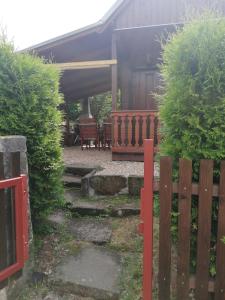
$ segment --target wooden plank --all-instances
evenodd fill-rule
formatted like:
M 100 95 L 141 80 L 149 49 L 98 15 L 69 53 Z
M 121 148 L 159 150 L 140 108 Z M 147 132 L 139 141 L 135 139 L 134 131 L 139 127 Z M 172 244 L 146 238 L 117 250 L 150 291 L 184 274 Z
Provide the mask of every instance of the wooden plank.
M 8 234 L 8 242 L 9 240 L 8 247 L 8 262 L 10 266 L 16 262 L 16 248 L 15 219 L 15 192 L 13 189 L 9 189 L 8 191 L 7 189 L 7 206 L 8 216 L 7 220 Z M 16 153 L 11 153 L 11 177 L 18 177 L 20 174 L 20 153 L 18 152 Z
M 6 199 L 4 190 L 0 190 L 0 271 L 6 268 L 7 266 L 7 230 L 6 226 L 7 222 L 7 214 Z M 3 153 L 0 153 L 0 180 L 1 180 L 5 179 L 4 170 L 3 157 Z M 5 287 L 8 283 L 8 280 L 3 281 L 5 282 L 0 282 L 0 289 Z
M 144 152 L 144 147 L 142 146 L 130 146 L 132 147 L 124 146 L 123 147 L 121 146 L 117 147 L 113 147 L 112 149 L 112 152 L 117 153 L 139 153 L 143 154 Z
M 208 292 L 210 293 L 214 293 L 215 289 L 215 283 L 214 279 L 210 278 L 208 284 Z M 189 288 L 193 290 L 195 290 L 196 286 L 196 277 L 192 275 L 190 278 L 189 284 Z
M 143 162 L 144 160 L 144 154 L 125 153 L 113 153 L 112 151 L 112 161 L 126 161 Z
M 208 287 L 209 275 L 210 248 L 211 230 L 212 199 L 213 189 L 213 160 L 201 160 L 200 165 L 200 173 L 199 194 L 198 217 L 198 227 L 197 250 L 197 261 L 196 284 L 196 300 L 205 300 L 209 299 Z
M 199 184 L 193 183 L 192 184 L 192 195 L 199 195 Z M 213 197 L 218 197 L 219 195 L 219 185 L 215 184 L 213 186 Z M 178 183 L 174 182 L 173 185 L 173 193 L 178 194 L 179 190 L 179 186 Z M 159 191 L 160 182 L 158 181 L 154 181 L 154 191 L 157 192 Z
M 124 110 L 120 111 L 114 111 L 111 113 L 116 114 L 120 116 L 129 114 L 133 116 L 136 116 L 137 114 L 141 116 L 151 115 L 154 116 L 158 116 L 158 111 L 152 110 Z
M 159 300 L 170 299 L 170 293 L 171 271 L 171 234 L 170 230 L 171 226 L 171 217 L 172 195 L 172 159 L 169 157 L 162 157 L 160 160 L 160 187 L 159 191 L 160 201 L 160 221 L 159 244 L 159 278 L 158 276 L 159 284 Z
M 221 164 L 220 180 L 219 199 L 219 203 L 218 224 L 217 245 L 216 250 L 217 248 L 216 255 L 217 256 L 216 263 L 216 271 L 215 292 L 215 300 L 224 300 L 225 298 L 225 245 L 222 241 L 222 240 L 225 236 L 225 161 L 222 161 Z
M 191 210 L 192 188 L 192 161 L 184 159 L 180 159 L 179 164 L 179 199 L 178 210 L 179 214 L 178 229 L 178 250 L 177 273 L 177 299 L 188 300 L 189 298 L 189 277 L 190 255 L 190 249 L 191 227 Z
M 54 64 L 56 67 L 62 71 L 69 70 L 76 70 L 89 69 L 108 68 L 112 66 L 117 64 L 117 60 L 115 59 L 111 59 L 113 60 L 106 60 L 88 61 L 74 62 L 60 63 Z
M 12 257 L 13 263 L 16 262 L 16 240 L 15 235 L 16 237 L 15 218 L 15 208 L 14 210 L 15 204 L 14 202 L 15 196 L 13 192 L 11 201 L 12 215 L 12 220 L 11 218 L 12 226 Z M 12 177 L 19 177 L 21 173 L 20 170 L 20 152 L 13 152 L 15 153 L 11 153 L 11 171 Z M 12 275 L 10 279 L 12 280 L 16 280 L 22 276 L 22 270 L 21 270 L 16 273 Z
M 153 206 L 154 204 L 153 195 L 154 167 L 154 145 L 153 140 L 145 140 L 144 145 L 145 152 L 144 159 L 144 178 L 143 203 L 144 207 L 143 211 L 144 225 L 144 246 L 143 267 L 143 299 L 152 300 L 153 271 Z

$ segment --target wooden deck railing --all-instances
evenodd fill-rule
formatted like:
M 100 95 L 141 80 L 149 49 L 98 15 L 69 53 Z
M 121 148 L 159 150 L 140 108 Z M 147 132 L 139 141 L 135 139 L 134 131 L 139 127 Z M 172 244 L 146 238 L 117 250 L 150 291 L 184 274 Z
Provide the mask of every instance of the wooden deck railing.
M 157 147 L 159 140 L 158 128 L 159 124 L 157 111 L 118 111 L 112 113 L 113 123 L 113 146 L 112 151 L 115 153 L 144 153 L 144 140 L 149 138 L 154 140 L 155 147 Z

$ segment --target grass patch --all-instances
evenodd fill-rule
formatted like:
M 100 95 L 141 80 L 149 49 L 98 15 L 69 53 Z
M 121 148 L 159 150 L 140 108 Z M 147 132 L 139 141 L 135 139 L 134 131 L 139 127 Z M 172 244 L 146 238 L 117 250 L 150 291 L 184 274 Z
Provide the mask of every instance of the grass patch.
M 120 279 L 120 285 L 122 293 L 121 292 L 120 300 L 137 300 L 141 299 L 142 287 L 142 264 L 143 242 L 143 238 L 139 235 L 138 230 L 138 225 L 140 221 L 139 217 L 128 217 L 130 218 L 116 219 L 112 219 L 111 224 L 112 224 L 113 232 L 111 243 L 109 245 L 110 248 L 120 253 L 122 257 L 122 271 Z
M 113 206 L 129 204 L 133 203 L 135 204 L 139 204 L 140 202 L 140 197 L 136 196 L 124 195 L 119 195 L 115 196 L 101 196 L 85 197 L 81 197 L 80 196 L 79 201 L 88 202 L 95 202 L 112 205 Z
M 120 300 L 140 300 L 142 295 L 142 252 L 137 252 L 125 256 L 123 259 L 123 270 L 121 276 L 121 288 L 122 294 L 121 292 Z
M 18 295 L 17 300 L 23 300 L 40 299 L 44 299 L 47 295 L 49 292 L 49 288 L 44 284 L 38 284 L 36 285 L 32 285 L 27 287 L 23 289 L 19 296 Z

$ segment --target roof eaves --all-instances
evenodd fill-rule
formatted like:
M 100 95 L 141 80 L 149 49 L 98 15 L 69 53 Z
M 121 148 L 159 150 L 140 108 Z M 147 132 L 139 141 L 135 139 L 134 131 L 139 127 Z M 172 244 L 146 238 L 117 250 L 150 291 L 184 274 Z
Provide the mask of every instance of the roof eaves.
M 126 0 L 117 0 L 116 2 L 111 8 L 103 17 L 102 19 L 95 23 L 76 30 L 65 34 L 54 38 L 35 45 L 24 49 L 17 52 L 29 52 L 47 49 L 55 45 L 58 45 L 62 43 L 66 40 L 68 41 L 68 40 L 72 39 L 76 36 L 78 37 L 79 35 L 84 34 L 88 34 L 96 30 L 96 31 L 107 22 L 109 21 L 109 20 L 119 8 Z
M 104 23 L 107 22 L 114 14 L 126 0 L 117 0 L 114 5 L 110 8 L 102 18 L 101 20 L 103 24 Z
M 20 52 L 25 52 L 38 51 L 40 47 L 42 51 L 43 50 L 48 48 L 54 46 L 55 43 L 57 45 L 62 43 L 66 40 L 69 40 L 75 36 L 78 36 L 82 34 L 89 34 L 93 29 L 93 31 L 102 25 L 102 23 L 103 22 L 99 21 L 95 23 L 81 28 L 71 32 L 61 35 L 43 42 L 30 47 L 24 49 L 19 51 Z

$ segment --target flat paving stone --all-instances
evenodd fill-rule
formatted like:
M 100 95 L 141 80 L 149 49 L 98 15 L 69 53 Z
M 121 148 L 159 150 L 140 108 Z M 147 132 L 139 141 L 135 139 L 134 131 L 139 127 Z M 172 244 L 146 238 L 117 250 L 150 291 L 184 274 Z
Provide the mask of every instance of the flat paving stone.
M 53 284 L 58 288 L 68 293 L 77 294 L 86 297 L 92 297 L 100 300 L 111 299 L 115 300 L 119 299 L 119 278 L 121 270 L 121 266 L 120 257 L 114 253 L 101 247 L 89 246 L 82 249 L 77 255 L 64 258 L 61 263 L 57 266 L 52 279 Z
M 77 240 L 86 241 L 91 242 L 97 244 L 104 244 L 110 241 L 112 234 L 112 230 L 110 225 L 106 222 L 101 221 L 97 220 L 83 219 L 75 219 L 71 221 L 69 226 L 70 232 L 74 234 Z

